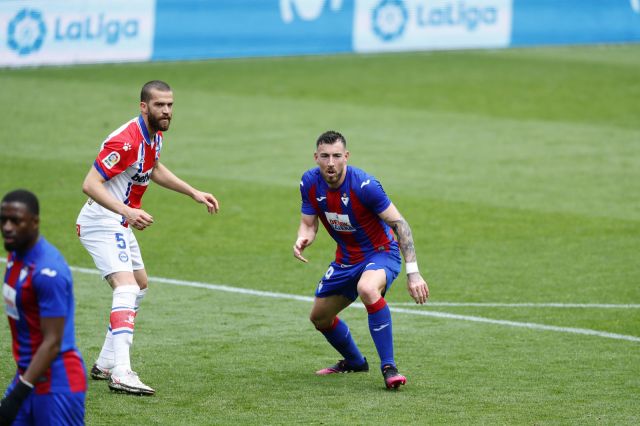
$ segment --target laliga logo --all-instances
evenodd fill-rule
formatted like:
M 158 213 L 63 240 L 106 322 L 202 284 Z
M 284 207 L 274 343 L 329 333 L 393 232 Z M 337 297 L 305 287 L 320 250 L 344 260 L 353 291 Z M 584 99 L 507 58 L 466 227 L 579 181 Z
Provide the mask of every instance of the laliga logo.
M 40 49 L 46 34 L 46 27 L 40 11 L 25 9 L 19 11 L 15 17 L 10 22 L 8 26 L 8 47 L 15 51 L 21 56 L 27 55 Z
M 408 12 L 402 0 L 382 0 L 373 10 L 372 18 L 373 28 L 376 35 L 384 41 L 390 41 L 395 39 L 402 35 L 408 20 Z
M 294 19 L 294 8 L 301 20 L 310 21 L 315 20 L 321 15 L 325 5 L 325 0 L 280 0 L 281 17 L 285 23 L 291 23 Z M 329 0 L 331 11 L 338 11 L 342 6 L 342 0 Z

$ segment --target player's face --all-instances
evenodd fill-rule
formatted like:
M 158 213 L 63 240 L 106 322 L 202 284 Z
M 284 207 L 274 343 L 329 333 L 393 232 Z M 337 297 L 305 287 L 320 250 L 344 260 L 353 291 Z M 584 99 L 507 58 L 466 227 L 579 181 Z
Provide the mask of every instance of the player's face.
M 30 213 L 26 205 L 19 202 L 5 202 L 0 205 L 0 217 L 1 231 L 4 242 L 4 246 L 7 251 L 12 251 L 23 252 L 32 247 L 35 243 L 38 237 L 39 217 Z
M 346 149 L 344 143 L 340 141 L 331 144 L 320 144 L 314 154 L 314 158 L 320 169 L 322 176 L 330 188 L 337 188 L 343 183 L 345 176 L 345 172 L 349 153 Z
M 151 99 L 146 103 L 141 101 L 141 110 L 143 114 L 147 116 L 147 121 L 152 132 L 154 133 L 158 131 L 168 131 L 172 117 L 173 95 L 171 91 L 163 91 L 152 89 L 151 92 Z

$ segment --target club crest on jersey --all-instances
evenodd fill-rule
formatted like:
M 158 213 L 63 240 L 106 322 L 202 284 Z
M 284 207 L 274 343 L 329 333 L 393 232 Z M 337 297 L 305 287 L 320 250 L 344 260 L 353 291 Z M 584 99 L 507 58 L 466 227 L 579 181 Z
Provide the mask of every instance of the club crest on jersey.
M 356 230 L 350 222 L 349 216 L 347 215 L 329 212 L 325 212 L 325 215 L 329 224 L 335 231 L 344 232 L 355 232 Z
M 341 196 L 342 203 L 346 206 L 348 205 L 349 199 L 349 198 L 346 193 L 343 193 L 342 198 Z
M 103 165 L 108 169 L 110 169 L 114 166 L 120 161 L 120 157 L 119 153 L 114 151 L 115 152 L 112 152 L 108 155 L 102 160 Z
M 19 281 L 23 281 L 26 277 L 28 273 L 28 267 L 24 267 L 20 272 L 19 277 Z

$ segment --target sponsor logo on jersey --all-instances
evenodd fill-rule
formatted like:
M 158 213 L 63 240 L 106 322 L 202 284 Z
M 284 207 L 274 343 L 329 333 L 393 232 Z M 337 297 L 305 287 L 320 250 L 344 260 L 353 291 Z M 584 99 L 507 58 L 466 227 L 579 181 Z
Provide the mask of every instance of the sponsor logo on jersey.
M 131 150 L 131 144 L 127 142 L 126 141 L 123 145 L 123 149 L 125 152 L 129 150 L 130 148 Z
M 103 165 L 108 169 L 110 169 L 114 166 L 120 161 L 120 157 L 119 153 L 114 151 L 107 155 L 102 161 Z
M 370 179 L 369 179 L 365 181 L 361 183 L 361 184 L 360 188 L 362 188 L 367 185 L 370 184 Z
M 7 315 L 15 320 L 19 320 L 19 313 L 15 303 L 16 301 L 16 290 L 10 286 L 6 282 L 3 285 L 3 296 L 5 304 L 5 310 Z
M 325 212 L 325 215 L 329 224 L 335 231 L 344 232 L 355 232 L 356 230 L 350 222 L 349 216 L 347 215 L 329 212 Z
M 319 202 L 320 202 L 326 199 L 326 197 L 324 196 L 320 197 L 318 197 L 315 199 Z
M 123 262 L 127 262 L 129 258 L 126 252 L 120 252 L 119 255 L 119 259 Z
M 150 179 L 150 173 L 148 172 L 144 173 L 137 173 L 130 179 L 133 181 L 140 183 L 147 183 Z

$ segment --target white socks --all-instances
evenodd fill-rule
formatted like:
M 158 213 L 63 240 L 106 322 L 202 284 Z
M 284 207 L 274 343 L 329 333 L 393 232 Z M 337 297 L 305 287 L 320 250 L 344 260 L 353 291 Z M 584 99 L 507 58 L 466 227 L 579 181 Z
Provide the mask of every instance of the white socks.
M 143 299 L 146 293 L 146 289 L 141 291 L 136 283 L 117 287 L 113 291 L 112 307 L 110 318 L 110 323 L 100 355 L 97 361 L 98 366 L 102 368 L 109 368 L 118 371 L 112 372 L 118 375 L 125 374 L 126 371 L 131 370 L 129 350 L 133 340 L 133 335 L 136 312 L 142 299 Z
M 116 358 L 113 345 L 113 337 L 111 324 L 109 324 L 100 354 L 96 363 L 99 367 L 110 370 L 114 368 L 116 364 Z M 141 290 L 139 290 L 135 300 L 135 304 L 134 309 L 136 316 L 141 302 L 145 296 L 148 288 Z M 116 306 L 115 303 L 112 303 L 112 308 Z

